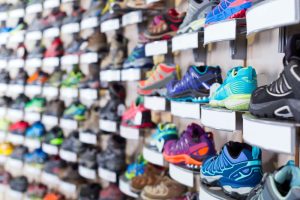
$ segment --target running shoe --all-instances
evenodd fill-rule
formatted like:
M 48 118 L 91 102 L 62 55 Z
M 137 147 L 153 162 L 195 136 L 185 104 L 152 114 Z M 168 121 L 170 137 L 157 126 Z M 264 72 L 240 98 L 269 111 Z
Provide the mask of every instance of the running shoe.
M 97 200 L 121 200 L 125 199 L 125 196 L 124 195 L 120 190 L 118 185 L 111 183 L 110 182 L 109 186 L 108 186 L 104 188 L 100 191 L 99 199 Z
M 97 154 L 98 152 L 96 148 L 86 148 L 84 152 L 79 155 L 79 165 L 82 166 L 86 167 L 87 168 L 96 170 L 97 168 Z
M 11 106 L 13 102 L 12 98 L 5 95 L 1 97 L 0 98 L 0 107 L 4 107 L 8 108 L 11 107 Z
M 233 110 L 244 111 L 249 109 L 249 106 L 251 95 L 257 87 L 257 77 L 255 69 L 249 66 L 250 67 L 237 67 L 233 68 L 227 73 L 227 77 L 223 83 L 216 91 L 212 92 L 212 95 L 210 96 L 210 100 L 209 104 L 213 107 L 224 107 L 228 109 Z
M 41 41 L 37 41 L 33 50 L 30 52 L 29 53 L 27 57 L 28 58 L 43 58 L 44 52 L 45 54 L 46 49 L 42 42 Z
M 140 81 L 138 85 L 138 93 L 142 95 L 151 95 L 156 93 L 166 87 L 167 83 L 174 79 L 180 78 L 180 70 L 179 66 L 170 65 L 164 64 L 158 64 L 160 65 L 155 65 L 150 73 L 149 77 L 145 80 Z
M 26 129 L 25 136 L 28 138 L 35 138 L 39 139 L 44 136 L 44 135 L 46 131 L 45 127 L 40 121 L 36 121 L 38 122 L 33 123 L 30 127 Z
M 244 18 L 246 13 L 246 10 L 252 6 L 252 0 L 221 0 L 218 6 L 217 6 L 209 13 L 208 14 L 206 18 L 206 22 L 204 23 L 209 24 L 219 22 L 227 19 L 238 18 Z
M 34 97 L 34 98 L 30 100 L 30 101 L 26 103 L 25 107 L 25 111 L 28 112 L 36 112 L 40 113 L 44 111 L 45 109 L 46 103 L 46 99 L 42 97 Z
M 81 80 L 79 84 L 79 88 L 84 88 L 99 89 L 100 87 L 99 70 L 99 65 L 97 63 L 93 63 L 88 65 L 88 70 L 89 72 L 87 76 Z
M 247 200 L 268 200 L 272 199 L 289 200 L 296 200 L 300 199 L 300 168 L 295 166 L 294 161 L 290 161 L 284 166 L 283 166 L 273 173 L 269 174 L 265 174 L 260 184 L 257 185 L 250 193 L 247 198 Z
M 9 120 L 5 118 L 1 118 L 0 121 L 0 131 L 1 131 L 5 133 L 7 132 L 11 124 L 11 120 L 10 122 Z
M 72 3 L 72 13 L 64 18 L 62 23 L 65 24 L 73 23 L 77 23 L 81 21 L 82 17 L 83 14 L 85 10 L 84 9 L 80 7 L 80 3 L 77 1 L 76 1 Z
M 220 67 L 201 66 L 197 67 L 198 66 L 191 66 L 181 80 L 173 80 L 167 84 L 167 92 L 166 97 L 171 100 L 176 101 L 189 101 L 199 103 L 209 103 L 209 98 L 210 88 L 213 84 L 218 83 L 222 83 L 221 71 Z
M 294 118 L 298 122 L 300 122 L 300 93 L 299 89 L 300 85 L 300 50 L 298 46 L 298 43 L 300 39 L 300 34 L 290 37 L 286 47 L 284 61 L 284 68 L 279 77 L 279 78 L 269 85 L 263 86 L 256 89 L 253 93 L 250 104 L 250 112 L 254 115 L 260 117 L 264 117 L 273 118 L 273 117 L 289 119 Z
M 191 169 L 199 169 L 203 161 L 208 158 L 216 154 L 212 133 L 208 133 L 200 126 L 198 124 L 192 123 L 187 128 L 181 135 L 178 140 L 171 140 L 166 143 L 164 147 L 163 155 L 166 161 L 175 164 L 181 165 L 184 167 Z
M 247 144 L 243 143 L 233 142 L 231 141 L 224 145 L 219 155 L 210 158 L 205 161 L 202 166 L 200 178 L 203 183 L 212 186 L 220 186 L 224 192 L 231 196 L 236 197 L 246 197 L 251 190 L 261 181 L 262 177 L 262 171 L 261 150 L 257 147 L 253 147 Z
M 54 39 L 51 44 L 47 49 L 44 54 L 45 59 L 46 58 L 51 57 L 59 57 L 63 55 L 64 53 L 63 43 L 61 39 L 58 37 Z
M 174 140 L 178 139 L 178 131 L 176 125 L 172 123 L 160 123 L 158 125 L 155 133 L 151 135 L 150 144 L 151 147 L 155 147 L 157 150 L 162 151 L 165 143 L 170 140 Z
M 67 163 L 63 160 L 56 156 L 52 156 L 54 157 L 49 158 L 46 162 L 43 169 L 45 172 L 56 176 L 58 177 L 67 167 Z
M 47 161 L 48 157 L 48 156 L 40 147 L 39 149 L 36 149 L 32 152 L 28 153 L 24 155 L 24 159 L 25 163 L 36 165 L 42 165 Z
M 150 68 L 153 66 L 153 62 L 151 57 L 146 57 L 145 50 L 145 45 L 141 44 L 138 44 L 133 50 L 131 54 L 128 57 L 123 64 L 123 68 Z
M 53 73 L 50 76 L 48 80 L 45 84 L 47 86 L 59 87 L 60 86 L 64 75 L 65 75 L 65 71 L 60 70 L 58 67 L 56 68 L 55 68 Z
M 7 142 L 3 142 L 1 143 L 0 144 L 0 155 L 4 156 L 8 156 L 12 154 L 14 147 L 11 143 Z
M 69 119 L 73 119 L 78 121 L 82 121 L 85 120 L 86 108 L 86 106 L 85 106 L 79 102 L 74 102 L 68 107 L 66 109 L 63 114 L 63 118 Z
M 100 184 L 96 183 L 91 183 L 89 184 L 84 184 L 80 186 L 79 193 L 79 198 L 77 199 L 82 200 L 97 200 L 99 196 L 99 193 L 101 189 Z
M 84 152 L 85 148 L 86 150 L 86 145 L 82 143 L 79 139 L 79 132 L 77 131 L 72 131 L 64 141 L 61 146 L 61 149 L 68 151 L 73 152 L 77 154 Z
M 59 7 L 55 7 L 57 8 L 53 8 L 50 13 L 46 17 L 42 18 L 39 25 L 40 29 L 44 30 L 53 27 L 58 27 L 62 25 L 62 21 L 63 19 L 66 15 L 66 13 L 61 11 Z
M 26 95 L 22 93 L 22 94 L 19 95 L 13 102 L 10 107 L 10 108 L 19 110 L 23 110 L 25 107 L 25 106 L 30 100 Z
M 27 80 L 27 84 L 32 85 L 42 85 L 48 80 L 49 76 L 49 74 L 45 72 L 40 69 L 37 69 L 36 72 L 35 72 L 30 76 L 29 77 Z
M 64 200 L 65 199 L 63 195 L 56 192 L 48 192 L 43 198 L 43 200 Z
M 45 143 L 50 144 L 55 146 L 59 146 L 63 143 L 64 139 L 64 136 L 63 131 L 60 127 L 56 126 L 52 128 L 46 133 L 46 134 L 43 140 Z
M 61 117 L 65 109 L 65 106 L 64 101 L 57 99 L 53 99 L 55 100 L 51 100 L 47 102 L 47 104 L 46 109 L 44 113 L 45 115 L 49 115 L 57 117 Z
M 21 192 L 22 193 L 26 192 L 28 185 L 28 181 L 26 177 L 24 176 L 18 176 L 20 177 L 16 177 L 11 179 L 9 184 L 11 189 L 15 191 Z
M 44 199 L 42 198 L 46 195 L 47 191 L 47 187 L 45 185 L 38 183 L 32 183 L 34 184 L 30 184 L 26 193 L 26 198 L 28 198 L 30 200 L 39 200 Z
M 25 133 L 27 129 L 30 126 L 28 122 L 22 121 L 18 121 L 10 125 L 9 130 L 10 133 L 20 135 L 25 135 Z
M 19 146 L 15 147 L 11 155 L 10 154 L 10 158 L 14 158 L 12 159 L 23 161 L 25 155 L 28 151 L 28 148 L 24 146 Z
M 81 71 L 79 67 L 80 66 L 75 65 L 74 67 L 73 65 L 73 70 L 70 72 L 62 82 L 61 85 L 61 87 L 76 88 L 77 88 L 84 77 L 84 75 Z
M 3 165 L 2 167 L 1 165 L 0 170 L 0 185 L 8 186 L 6 185 L 8 185 L 11 178 L 12 178 L 10 173 L 5 170 Z
M 137 158 L 136 162 L 132 163 L 133 164 L 128 165 L 125 173 L 125 177 L 129 180 L 131 180 L 133 177 L 138 176 L 144 174 L 145 168 L 147 164 L 147 162 L 144 158 L 143 155 L 139 155 Z

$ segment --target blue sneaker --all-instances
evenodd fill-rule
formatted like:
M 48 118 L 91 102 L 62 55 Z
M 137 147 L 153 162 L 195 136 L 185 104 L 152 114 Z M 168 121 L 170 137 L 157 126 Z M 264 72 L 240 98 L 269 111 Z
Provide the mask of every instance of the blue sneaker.
M 231 69 L 227 74 L 227 77 L 223 83 L 216 91 L 212 91 L 209 104 L 213 107 L 224 107 L 231 110 L 236 110 L 241 111 L 248 110 L 252 93 L 257 87 L 257 75 L 255 69 L 249 66 L 245 68 L 240 66 Z
M 205 24 L 215 23 L 221 21 L 228 19 L 237 18 L 243 18 L 245 17 L 246 9 L 250 8 L 252 5 L 252 0 L 221 0 L 221 1 L 218 6 L 217 6 L 209 13 L 208 14 L 206 18 Z
M 138 44 L 133 50 L 131 54 L 129 56 L 125 61 L 123 65 L 123 68 L 152 68 L 153 66 L 153 62 L 151 58 L 152 57 L 146 57 L 145 52 L 145 45 L 139 44 Z
M 176 125 L 172 123 L 160 123 L 158 125 L 155 133 L 151 135 L 150 144 L 151 147 L 154 147 L 161 151 L 163 150 L 163 144 L 164 144 L 169 140 L 174 140 L 178 139 L 178 131 Z
M 144 174 L 146 165 L 147 165 L 147 161 L 144 159 L 143 155 L 139 155 L 136 162 L 132 163 L 133 164 L 128 165 L 125 173 L 125 178 L 126 176 L 127 180 L 132 180 L 134 177 Z
M 34 123 L 27 129 L 26 128 L 25 136 L 31 138 L 40 138 L 44 135 L 46 130 L 44 125 L 39 121 Z
M 202 166 L 200 175 L 202 183 L 212 186 L 221 186 L 225 193 L 226 193 L 234 197 L 245 197 L 256 185 L 260 183 L 263 174 L 262 171 L 261 150 L 257 147 L 252 147 L 248 144 L 235 142 L 227 142 L 222 149 L 219 155 L 210 158 L 205 161 Z
M 47 160 L 48 159 L 48 155 L 44 152 L 42 152 L 44 151 L 40 148 L 35 150 L 31 153 L 28 153 L 24 155 L 24 161 L 29 164 L 33 164 L 38 165 L 44 164 Z

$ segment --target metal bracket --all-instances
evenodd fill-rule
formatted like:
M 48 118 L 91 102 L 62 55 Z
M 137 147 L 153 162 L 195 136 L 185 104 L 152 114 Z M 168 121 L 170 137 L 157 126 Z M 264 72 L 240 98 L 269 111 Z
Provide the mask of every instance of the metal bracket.
M 246 39 L 245 34 L 239 34 L 237 33 L 236 39 L 231 41 L 230 42 L 231 54 L 231 58 L 235 60 L 246 60 L 247 58 L 247 37 Z
M 169 53 L 165 54 L 165 62 L 168 63 L 174 63 L 174 56 L 172 50 L 172 40 L 169 40 L 168 43 L 168 52 Z
M 197 49 L 193 49 L 193 53 L 195 62 L 203 62 L 205 65 L 207 61 L 207 45 L 204 46 L 203 44 L 204 40 L 204 35 L 203 33 L 199 33 L 198 36 L 198 42 L 199 44 Z

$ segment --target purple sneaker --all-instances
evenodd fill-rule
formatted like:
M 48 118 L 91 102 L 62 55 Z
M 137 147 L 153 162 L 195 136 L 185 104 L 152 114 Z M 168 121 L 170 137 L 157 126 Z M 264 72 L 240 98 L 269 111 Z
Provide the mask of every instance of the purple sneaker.
M 216 152 L 213 139 L 213 134 L 209 132 L 209 133 L 205 132 L 203 128 L 197 124 L 193 123 L 187 127 L 186 131 L 184 131 L 178 140 L 173 140 L 169 141 L 165 144 L 163 153 L 165 160 L 171 163 L 176 164 L 185 164 L 188 168 L 195 169 L 199 169 L 202 163 L 202 161 L 209 157 L 214 156 Z
M 220 67 L 202 66 L 191 66 L 181 80 L 174 80 L 170 82 L 167 86 L 167 98 L 174 101 L 190 101 L 200 103 L 209 103 L 209 98 L 210 87 L 215 83 L 222 83 L 221 71 Z

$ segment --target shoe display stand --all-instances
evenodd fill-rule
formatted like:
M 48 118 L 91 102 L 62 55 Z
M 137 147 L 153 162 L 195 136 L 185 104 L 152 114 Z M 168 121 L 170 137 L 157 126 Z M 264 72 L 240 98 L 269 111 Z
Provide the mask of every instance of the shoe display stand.
M 168 167 L 168 163 L 164 160 L 163 154 L 156 149 L 154 149 L 146 145 L 143 148 L 143 155 L 144 159 L 153 164 L 164 167 Z
M 186 169 L 183 168 L 174 164 L 169 163 L 169 173 L 171 178 L 186 186 L 194 188 L 199 188 L 200 178 L 200 173 L 199 175 L 200 170 L 199 169 L 194 171 Z
M 100 119 L 99 122 L 99 126 L 100 130 L 107 132 L 114 133 L 116 133 L 118 131 L 119 127 L 117 122 L 108 120 Z
M 78 186 L 75 184 L 63 181 L 60 181 L 59 187 L 59 191 L 68 198 L 72 199 L 76 199 L 77 198 Z
M 121 81 L 121 70 L 104 70 L 100 72 L 100 80 L 104 82 L 110 82 Z
M 201 119 L 201 105 L 197 103 L 185 102 L 181 102 L 171 101 L 171 113 L 172 115 L 184 118 L 199 119 Z
M 129 180 L 128 182 L 125 177 L 126 176 L 120 176 L 119 179 L 119 187 L 122 192 L 130 197 L 134 198 L 138 198 L 139 196 L 139 195 L 131 191 L 130 186 Z
M 149 109 L 155 111 L 168 111 L 170 108 L 170 103 L 167 99 L 163 97 L 151 96 L 145 96 L 144 99 L 144 106 Z
M 6 171 L 10 172 L 11 174 L 15 176 L 22 175 L 23 165 L 24 165 L 22 161 L 17 159 L 12 158 L 8 158 L 6 162 L 4 167 Z
M 66 56 L 62 56 L 61 59 L 61 64 L 65 66 L 70 66 L 76 64 L 80 63 L 79 62 L 79 56 L 77 55 L 64 55 Z
M 99 177 L 103 180 L 105 180 L 111 183 L 117 183 L 118 179 L 118 174 L 116 172 L 100 167 L 98 169 L 98 173 Z
M 150 131 L 152 130 L 150 129 L 143 129 L 133 128 L 125 126 L 122 126 L 121 124 L 120 129 L 120 136 L 127 139 L 135 140 L 139 140 L 139 138 L 145 136 L 143 135 Z
M 87 167 L 80 165 L 79 166 L 78 171 L 80 175 L 84 178 L 91 180 L 95 180 L 93 181 L 97 180 L 97 170 L 95 169 L 91 169 Z
M 200 185 L 200 190 L 199 197 L 200 199 L 211 200 L 233 200 L 235 199 L 231 198 L 227 195 L 225 195 L 223 191 L 218 188 L 209 188 L 208 186 L 201 184 Z
M 172 38 L 172 52 L 182 50 L 194 49 L 199 48 L 199 38 L 203 37 L 203 32 L 195 32 L 193 33 L 188 33 L 176 36 Z
M 75 163 L 78 161 L 78 155 L 75 153 L 71 151 L 66 150 L 61 148 L 59 151 L 59 154 L 60 158 L 68 162 Z

